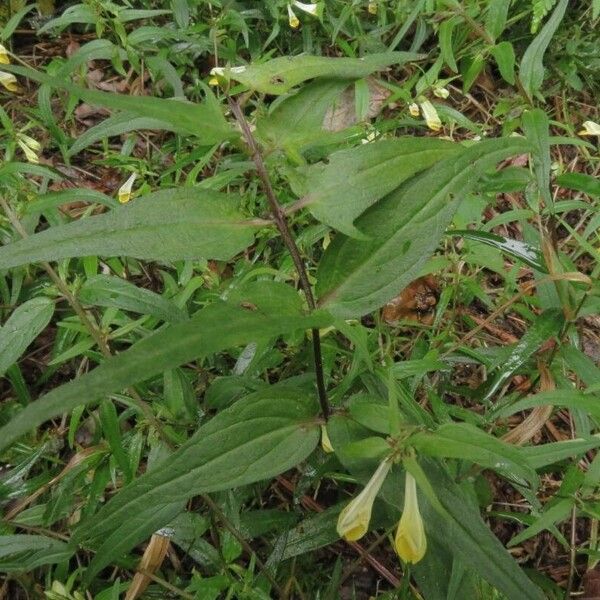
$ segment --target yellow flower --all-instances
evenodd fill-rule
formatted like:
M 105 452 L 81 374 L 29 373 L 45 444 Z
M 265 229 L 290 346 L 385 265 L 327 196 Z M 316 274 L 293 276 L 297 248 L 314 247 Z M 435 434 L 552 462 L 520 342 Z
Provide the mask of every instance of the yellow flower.
M 427 547 L 427 542 L 422 519 L 419 509 L 418 503 L 416 483 L 414 478 L 410 473 L 406 472 L 405 492 L 404 509 L 398 527 L 395 538 L 395 549 L 400 558 L 407 563 L 416 563 L 420 561 L 425 554 Z
M 378 11 L 378 7 L 377 2 L 369 2 L 368 5 L 368 12 L 373 15 L 376 15 Z
M 288 21 L 291 28 L 295 29 L 299 27 L 300 23 L 299 19 L 298 19 L 293 10 L 290 4 L 289 3 L 287 7 L 288 15 Z
M 1 85 L 11 92 L 18 92 L 18 86 L 16 78 L 13 74 L 7 73 L 0 70 L 0 85 Z
M 39 164 L 39 159 L 38 155 L 41 150 L 41 146 L 39 142 L 31 137 L 20 132 L 17 136 L 17 142 L 23 151 L 28 161 L 35 164 Z
M 420 113 L 420 110 L 418 104 L 413 102 L 409 106 L 409 111 L 412 117 L 419 117 Z
M 449 97 L 449 92 L 446 88 L 442 87 L 435 87 L 433 90 L 433 94 L 437 97 L 443 99 L 445 99 Z
M 600 125 L 592 121 L 585 121 L 583 124 L 583 130 L 579 132 L 579 135 L 584 136 L 600 136 Z
M 0 64 L 9 64 L 10 60 L 8 54 L 8 50 L 1 43 L 0 46 Z
M 338 535 L 348 541 L 355 541 L 363 537 L 368 530 L 373 504 L 376 497 L 391 466 L 391 462 L 386 458 L 379 466 L 361 493 L 348 504 L 341 512 L 338 519 L 337 528 Z
M 420 103 L 421 110 L 426 121 L 427 126 L 434 131 L 438 131 L 441 129 L 442 125 L 437 112 L 434 106 L 428 99 Z
M 293 3 L 295 7 L 313 16 L 318 16 L 318 3 L 305 3 L 295 0 Z
M 325 453 L 333 453 L 334 451 L 326 427 L 323 423 L 321 426 L 321 444 L 322 448 Z
M 136 173 L 132 173 L 123 185 L 119 188 L 118 193 L 118 198 L 119 202 L 123 204 L 128 202 L 131 198 L 132 192 L 132 187 L 135 180 L 137 176 Z

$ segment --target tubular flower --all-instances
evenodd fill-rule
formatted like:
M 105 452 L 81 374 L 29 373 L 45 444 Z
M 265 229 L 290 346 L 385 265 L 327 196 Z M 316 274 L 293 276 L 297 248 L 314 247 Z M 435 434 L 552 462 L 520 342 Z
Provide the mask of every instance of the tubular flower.
M 600 136 L 600 125 L 592 121 L 586 121 L 582 124 L 583 128 L 579 133 L 580 136 Z
M 9 64 L 10 60 L 8 54 L 8 50 L 1 43 L 0 46 L 0 64 Z
M 294 29 L 298 28 L 300 24 L 299 20 L 295 14 L 290 4 L 288 4 L 287 8 L 288 14 L 288 18 L 289 26 Z
M 333 453 L 334 450 L 325 425 L 323 423 L 321 426 L 321 444 L 322 448 L 325 453 Z
M 444 87 L 437 87 L 433 89 L 433 94 L 437 97 L 443 99 L 447 99 L 449 96 L 449 91 Z
M 41 146 L 39 142 L 31 137 L 20 132 L 17 136 L 17 142 L 23 151 L 28 161 L 35 164 L 39 164 L 39 154 L 41 150 Z
M 441 129 L 442 125 L 441 121 L 435 108 L 429 100 L 422 101 L 420 104 L 421 109 L 427 125 L 430 129 L 434 131 L 438 131 Z
M 13 74 L 0 71 L 0 84 L 10 92 L 16 92 L 19 90 L 16 78 Z
M 412 117 L 419 117 L 420 113 L 420 110 L 418 104 L 413 102 L 409 106 L 409 111 Z
M 427 547 L 427 543 L 422 518 L 419 510 L 417 494 L 416 482 L 413 476 L 407 472 L 406 475 L 404 509 L 398 527 L 395 538 L 395 549 L 400 558 L 405 562 L 414 564 L 420 561 L 425 554 Z
M 318 16 L 318 3 L 305 3 L 295 0 L 293 3 L 295 7 L 313 16 Z
M 136 178 L 136 173 L 132 173 L 123 185 L 119 188 L 118 193 L 118 199 L 120 203 L 124 204 L 128 202 L 131 198 L 132 192 L 132 187 L 134 182 Z
M 379 466 L 360 494 L 355 498 L 343 509 L 338 518 L 337 529 L 338 535 L 348 541 L 355 541 L 361 538 L 368 530 L 373 504 L 376 497 L 391 467 L 391 462 L 386 459 Z

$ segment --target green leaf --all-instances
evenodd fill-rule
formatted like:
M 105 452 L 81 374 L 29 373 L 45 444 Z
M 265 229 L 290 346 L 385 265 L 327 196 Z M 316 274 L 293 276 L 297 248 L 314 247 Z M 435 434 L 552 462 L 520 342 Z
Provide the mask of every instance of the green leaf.
M 553 207 L 553 202 L 550 192 L 550 175 L 551 163 L 549 129 L 549 119 L 545 112 L 541 109 L 533 109 L 524 113 L 522 118 L 524 132 L 527 138 L 532 143 L 532 159 L 539 195 L 543 198 L 545 207 Z
M 255 341 L 270 339 L 283 333 L 330 325 L 332 318 L 322 311 L 308 316 L 302 314 L 300 297 L 291 287 L 268 281 L 252 282 L 231 292 L 227 302 L 220 300 L 199 311 L 188 321 L 170 325 L 143 339 L 130 348 L 107 360 L 91 372 L 55 389 L 26 407 L 0 430 L 0 450 L 4 449 L 21 436 L 50 418 L 71 410 L 80 405 L 93 403 L 109 395 L 166 370 L 225 349 Z
M 477 182 L 486 170 L 508 156 L 525 152 L 530 148 L 525 140 L 514 137 L 477 143 L 457 156 L 446 159 L 407 183 L 375 205 L 357 220 L 356 227 L 371 239 L 364 241 L 337 235 L 327 249 L 317 271 L 317 292 L 320 304 L 336 315 L 346 318 L 361 316 L 378 308 L 395 296 L 415 278 L 436 247 L 459 202 Z
M 561 407 L 579 409 L 590 414 L 596 419 L 600 419 L 600 403 L 597 398 L 577 390 L 561 389 L 560 390 L 546 391 L 524 398 L 506 406 L 504 406 L 494 413 L 494 419 L 505 418 L 516 413 L 538 406 L 557 406 Z
M 306 187 L 308 193 L 304 200 L 312 214 L 319 220 L 349 235 L 360 237 L 361 233 L 355 229 L 353 222 L 357 217 L 378 200 L 396 188 L 404 181 L 415 174 L 426 169 L 440 160 L 458 154 L 461 149 L 457 144 L 433 138 L 404 137 L 365 144 L 333 153 L 326 164 L 321 163 L 310 167 L 307 172 Z
M 57 563 L 68 559 L 74 552 L 72 548 L 62 541 L 38 535 L 30 535 L 19 534 L 15 535 L 0 535 L 0 572 L 11 572 L 15 571 L 28 572 L 42 565 Z
M 553 527 L 556 523 L 566 519 L 570 512 L 575 501 L 575 498 L 566 498 L 560 500 L 544 510 L 544 511 L 534 523 L 518 534 L 511 539 L 508 544 L 509 548 L 515 546 L 545 530 Z
M 581 173 L 566 173 L 556 178 L 557 185 L 565 188 L 577 190 L 594 197 L 600 197 L 600 179 Z
M 260 64 L 223 68 L 218 71 L 219 76 L 226 80 L 233 80 L 261 93 L 278 95 L 288 92 L 295 86 L 304 81 L 318 77 L 325 77 L 339 79 L 358 79 L 392 65 L 401 65 L 407 62 L 418 60 L 422 55 L 406 52 L 372 53 L 362 58 L 334 58 L 305 55 L 285 57 L 279 57 Z
M 204 189 L 190 188 L 163 190 L 137 199 L 108 213 L 90 217 L 68 224 L 51 228 L 28 238 L 0 248 L 0 270 L 39 261 L 46 261 L 93 255 L 110 256 L 129 256 L 142 259 L 171 261 L 183 259 L 207 258 L 227 260 L 250 245 L 254 239 L 253 232 L 257 227 L 245 219 L 238 209 L 240 202 L 239 198 Z
M 334 80 L 317 80 L 303 87 L 296 93 L 282 100 L 273 111 L 257 121 L 257 131 L 263 142 L 272 147 L 282 148 L 295 147 L 301 148 L 314 143 L 327 143 L 336 135 L 323 130 L 323 124 L 328 109 L 340 95 L 350 84 L 351 80 Z
M 535 469 L 539 469 L 560 461 L 578 456 L 600 446 L 600 438 L 595 437 L 584 439 L 567 440 L 560 442 L 549 443 L 536 446 L 526 446 L 521 448 L 521 452 L 531 466 Z
M 141 116 L 127 112 L 123 112 L 108 118 L 97 125 L 86 130 L 79 136 L 71 147 L 68 152 L 68 156 L 72 156 L 96 142 L 104 138 L 120 135 L 127 132 L 145 129 L 153 130 L 174 130 L 172 124 L 166 121 L 159 120 L 151 117 Z
M 454 54 L 452 42 L 452 35 L 455 27 L 460 21 L 456 18 L 452 18 L 442 22 L 439 27 L 439 31 L 438 35 L 441 55 L 446 63 L 454 73 L 458 73 L 458 68 Z
M 12 65 L 4 65 L 2 69 L 58 89 L 63 89 L 90 104 L 128 112 L 133 115 L 166 123 L 169 130 L 183 134 L 191 134 L 199 137 L 202 143 L 208 145 L 221 142 L 233 138 L 238 135 L 227 122 L 221 110 L 220 105 L 210 90 L 206 89 L 206 100 L 201 105 L 179 99 L 142 96 L 132 96 L 87 89 L 74 85 L 65 77 L 52 77 L 29 68 Z
M 519 341 L 514 345 L 503 348 L 489 368 L 490 370 L 498 369 L 488 386 L 482 401 L 489 402 L 501 388 L 526 361 L 546 342 L 560 332 L 564 322 L 564 317 L 562 311 L 555 309 L 550 309 L 537 316 L 531 326 Z
M 544 600 L 545 596 L 528 578 L 483 521 L 479 513 L 460 488 L 450 477 L 442 465 L 430 459 L 426 459 L 421 462 L 423 469 L 435 491 L 437 499 L 444 509 L 443 513 L 438 512 L 429 504 L 424 507 L 424 519 L 427 533 L 444 545 L 460 560 L 497 588 L 507 598 L 535 600 Z
M 45 328 L 54 314 L 54 303 L 48 298 L 39 297 L 29 300 L 15 309 L 6 322 L 0 329 L 0 377 L 2 377 L 8 368 L 15 363 L 31 343 Z
M 499 71 L 503 79 L 511 85 L 515 85 L 515 54 L 514 49 L 511 43 L 507 41 L 504 41 L 491 48 L 491 52 L 498 66 Z
M 502 34 L 506 26 L 507 18 L 511 0 L 490 0 L 487 4 L 487 11 L 485 23 L 485 28 L 486 30 L 494 41 Z
M 98 275 L 85 281 L 79 291 L 79 299 L 85 304 L 108 307 L 112 307 L 141 314 L 151 315 L 168 322 L 179 322 L 187 319 L 187 315 L 172 302 L 156 293 L 146 289 L 140 288 L 129 282 L 118 277 L 106 275 Z
M 497 235 L 486 231 L 466 230 L 453 230 L 448 232 L 449 235 L 458 236 L 488 245 L 544 273 L 548 272 L 543 255 L 540 249 L 530 244 L 517 240 Z
M 115 208 L 119 206 L 118 201 L 96 190 L 88 188 L 73 188 L 56 192 L 52 192 L 40 195 L 34 200 L 26 204 L 24 208 L 25 214 L 39 214 L 49 210 L 57 208 L 64 204 L 72 202 L 84 202 L 101 204 L 110 208 Z
M 318 406 L 314 395 L 302 396 L 297 392 L 274 387 L 244 398 L 220 413 L 197 431 L 189 441 L 161 464 L 126 487 L 95 515 L 80 526 L 74 537 L 74 542 L 100 546 L 86 573 L 88 581 L 101 569 L 169 522 L 183 508 L 186 501 L 196 495 L 242 486 L 272 477 L 291 468 L 306 458 L 319 442 L 320 428 L 317 420 Z
M 513 474 L 536 485 L 537 479 L 535 472 L 527 462 L 519 448 L 507 444 L 467 423 L 447 423 L 442 425 L 434 432 L 420 432 L 411 436 L 409 443 L 419 452 L 430 456 L 462 459 L 499 472 Z
M 543 60 L 545 52 L 565 13 L 568 5 L 568 0 L 561 0 L 544 26 L 528 47 L 523 55 L 520 65 L 519 74 L 519 78 L 524 90 L 531 102 L 535 94 L 540 90 L 544 77 L 544 69 Z

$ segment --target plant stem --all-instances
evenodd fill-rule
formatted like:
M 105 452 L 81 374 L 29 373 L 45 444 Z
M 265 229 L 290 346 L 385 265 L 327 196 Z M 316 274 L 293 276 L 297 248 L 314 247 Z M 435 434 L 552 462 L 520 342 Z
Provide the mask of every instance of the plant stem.
M 241 129 L 252 155 L 253 161 L 265 192 L 273 218 L 285 245 L 290 254 L 299 277 L 300 285 L 305 295 L 307 303 L 311 311 L 316 310 L 316 304 L 305 266 L 300 255 L 299 250 L 291 233 L 285 213 L 278 200 L 274 190 L 260 150 L 247 121 L 238 103 L 231 97 L 227 96 L 230 108 Z M 313 327 L 312 332 L 312 339 L 317 388 L 321 410 L 326 420 L 329 416 L 330 410 L 324 378 L 322 357 L 319 330 Z

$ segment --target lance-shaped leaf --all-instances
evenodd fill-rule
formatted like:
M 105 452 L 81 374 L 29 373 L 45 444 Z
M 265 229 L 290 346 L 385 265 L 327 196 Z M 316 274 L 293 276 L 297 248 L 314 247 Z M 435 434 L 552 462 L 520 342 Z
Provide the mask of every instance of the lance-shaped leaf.
M 97 275 L 85 281 L 80 289 L 78 296 L 83 303 L 100 306 L 113 307 L 141 314 L 151 315 L 168 322 L 179 322 L 187 319 L 186 313 L 168 299 L 150 290 L 140 288 L 128 281 L 117 277 L 106 275 Z
M 18 571 L 25 572 L 30 571 L 42 565 L 57 563 L 67 560 L 74 552 L 73 548 L 62 541 L 39 535 L 15 534 L 17 535 L 0 535 L 0 572 L 9 572 Z
M 525 152 L 529 149 L 527 141 L 520 138 L 506 138 L 480 142 L 456 156 L 446 159 L 402 186 L 367 211 L 356 223 L 359 230 L 370 238 L 365 241 L 337 235 L 324 254 L 317 273 L 317 292 L 320 304 L 340 317 L 357 317 L 373 311 L 395 296 L 419 274 L 420 269 L 435 249 L 449 222 L 459 201 L 476 184 L 478 179 L 485 171 L 507 156 Z
M 445 158 L 459 154 L 462 149 L 458 144 L 433 138 L 402 137 L 363 145 L 353 148 L 339 151 L 331 155 L 327 164 L 320 163 L 309 167 L 305 186 L 308 193 L 304 200 L 312 214 L 319 220 L 349 235 L 361 237 L 361 233 L 353 225 L 354 220 L 377 201 L 396 188 L 407 179 Z
M 277 95 L 285 93 L 300 83 L 309 79 L 320 77 L 340 79 L 358 79 L 392 65 L 400 65 L 420 59 L 422 55 L 406 52 L 389 52 L 371 54 L 361 58 L 335 58 L 305 55 L 276 58 L 260 64 L 222 68 L 212 71 L 217 75 L 227 80 L 234 80 L 258 92 Z
M 528 463 L 520 448 L 507 444 L 474 426 L 467 423 L 447 423 L 442 425 L 434 432 L 419 432 L 410 438 L 410 444 L 416 449 L 418 453 L 436 457 L 444 457 L 462 459 L 475 463 L 483 467 L 493 469 L 507 475 L 514 475 L 535 485 L 538 481 L 534 470 Z
M 132 131 L 145 129 L 156 130 L 173 130 L 172 124 L 165 121 L 150 117 L 140 116 L 127 112 L 122 112 L 106 119 L 97 125 L 86 130 L 80 135 L 68 151 L 68 155 L 72 156 L 103 138 L 120 135 Z
M 309 316 L 302 314 L 300 298 L 295 290 L 285 285 L 267 281 L 252 282 L 233 292 L 226 302 L 220 300 L 199 311 L 188 321 L 170 325 L 143 339 L 130 348 L 107 360 L 95 369 L 77 379 L 55 389 L 26 407 L 4 426 L 0 428 L 0 450 L 4 449 L 21 436 L 50 418 L 71 410 L 79 405 L 92 403 L 136 383 L 185 363 L 234 346 L 271 338 L 283 333 L 330 325 L 332 318 L 322 311 Z
M 227 122 L 216 99 L 210 90 L 206 90 L 206 101 L 200 104 L 172 98 L 158 98 L 146 96 L 133 96 L 87 89 L 73 84 L 64 76 L 52 77 L 33 69 L 14 65 L 4 65 L 2 69 L 58 89 L 63 89 L 92 105 L 126 111 L 133 115 L 164 122 L 164 128 L 179 133 L 197 135 L 202 143 L 209 145 L 233 138 L 238 135 Z
M 183 509 L 185 501 L 196 495 L 237 487 L 272 477 L 298 464 L 316 447 L 321 429 L 317 422 L 318 406 L 315 396 L 305 396 L 295 390 L 279 389 L 275 387 L 248 396 L 220 413 L 200 429 L 188 442 L 156 468 L 140 477 L 116 496 L 92 518 L 81 525 L 75 536 L 75 541 L 100 547 L 86 574 L 88 581 L 102 568 L 146 538 L 157 529 L 165 525 Z
M 4 269 L 34 262 L 93 255 L 110 256 L 129 256 L 142 259 L 171 260 L 202 258 L 227 260 L 251 244 L 256 225 L 245 219 L 238 209 L 240 198 L 208 190 L 192 188 L 183 188 L 176 190 L 163 190 L 135 200 L 108 213 L 89 217 L 65 225 L 54 227 L 12 244 L 0 248 L 0 268 Z
M 33 340 L 42 332 L 49 322 L 54 312 L 54 304 L 51 299 L 39 297 L 29 300 L 14 310 L 4 325 L 0 329 L 0 378 L 6 371 L 22 354 Z

